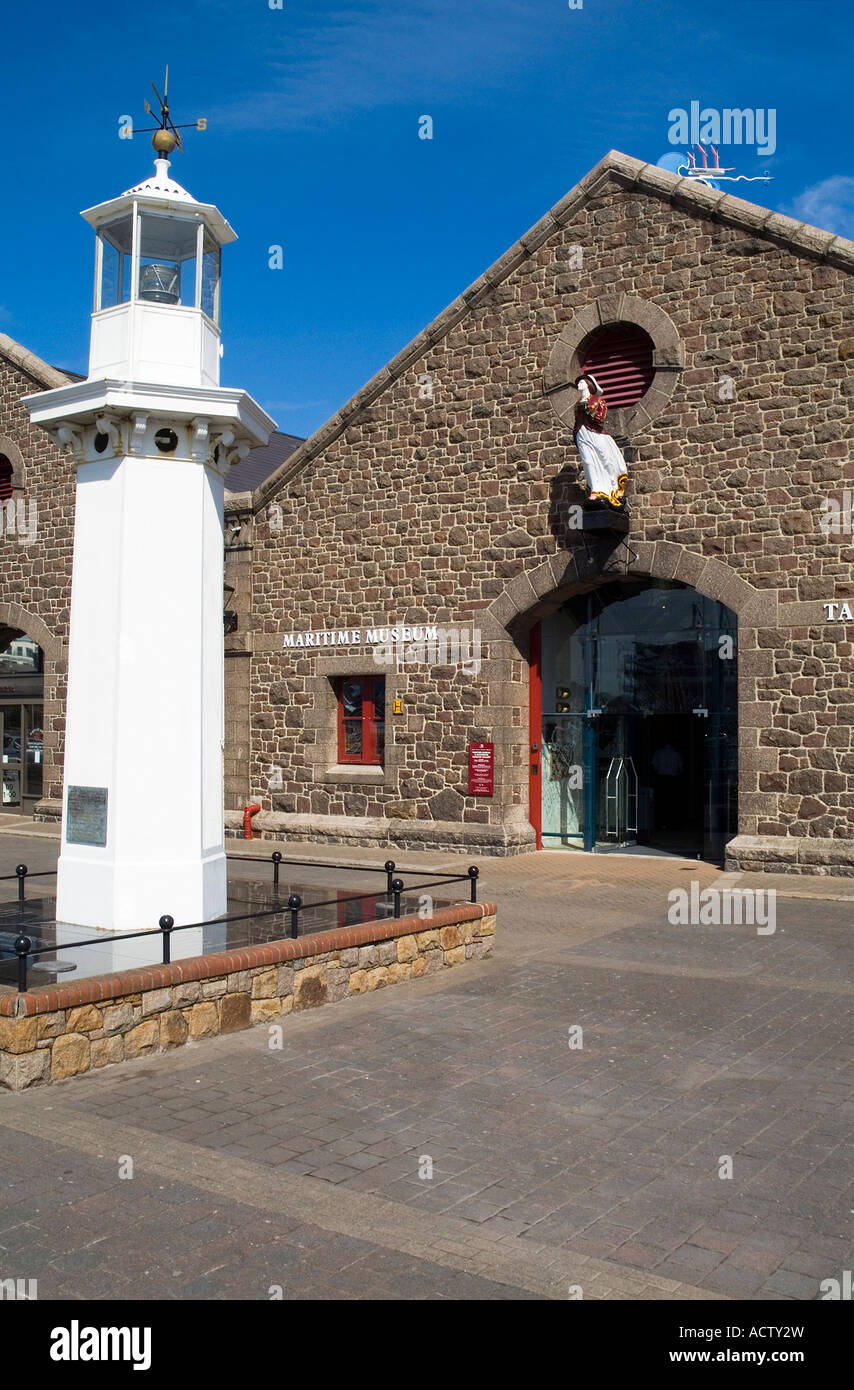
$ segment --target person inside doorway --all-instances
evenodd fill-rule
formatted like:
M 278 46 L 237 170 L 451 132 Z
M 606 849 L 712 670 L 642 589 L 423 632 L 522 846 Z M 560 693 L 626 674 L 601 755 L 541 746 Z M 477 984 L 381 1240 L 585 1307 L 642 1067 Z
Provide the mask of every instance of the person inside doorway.
M 670 743 L 666 743 L 657 750 L 652 759 L 654 782 L 656 828 L 663 831 L 671 831 L 677 828 L 680 822 L 680 787 L 679 780 L 684 770 L 684 759 L 678 750 Z

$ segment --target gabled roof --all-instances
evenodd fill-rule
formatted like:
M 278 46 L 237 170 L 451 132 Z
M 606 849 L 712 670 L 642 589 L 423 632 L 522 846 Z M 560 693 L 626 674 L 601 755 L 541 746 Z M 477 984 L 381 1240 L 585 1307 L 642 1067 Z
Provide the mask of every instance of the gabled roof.
M 69 375 L 47 364 L 30 351 L 5 334 L 0 333 L 0 353 L 16 366 L 22 370 L 39 384 L 50 389 L 68 385 L 71 380 L 76 379 L 76 375 Z
M 657 197 L 706 219 L 745 230 L 752 236 L 850 272 L 854 270 L 854 242 L 661 168 L 612 150 L 525 234 L 303 444 L 256 491 L 252 504 L 257 511 L 351 424 L 360 411 L 369 406 L 390 385 L 451 331 L 478 303 L 507 278 L 556 231 L 578 213 L 611 178 L 621 186 Z
M 229 499 L 227 505 L 231 505 L 238 495 L 246 493 L 251 494 L 290 458 L 300 445 L 305 442 L 304 438 L 274 431 L 266 446 L 252 449 L 245 459 L 232 467 L 226 475 L 225 484 Z

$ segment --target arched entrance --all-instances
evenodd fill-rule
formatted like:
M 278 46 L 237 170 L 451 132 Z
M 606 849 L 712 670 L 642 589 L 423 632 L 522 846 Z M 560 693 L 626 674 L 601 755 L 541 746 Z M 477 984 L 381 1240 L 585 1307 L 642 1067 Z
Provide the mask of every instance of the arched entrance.
M 725 843 L 737 833 L 738 744 L 737 615 L 726 604 L 674 579 L 639 577 L 624 573 L 573 595 L 534 625 L 530 633 L 530 818 L 543 848 L 632 849 L 722 859 Z
M 42 648 L 27 633 L 0 625 L 0 758 L 0 813 L 31 814 L 44 793 L 45 753 L 44 728 L 44 656 Z

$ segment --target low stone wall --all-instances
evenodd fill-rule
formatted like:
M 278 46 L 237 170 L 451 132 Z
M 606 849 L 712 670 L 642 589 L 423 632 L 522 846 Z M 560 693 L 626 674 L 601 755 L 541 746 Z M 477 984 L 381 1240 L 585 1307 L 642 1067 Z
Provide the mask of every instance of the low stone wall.
M 455 905 L 435 911 L 428 920 L 412 916 L 337 929 L 292 940 L 184 959 L 168 965 L 144 967 L 20 993 L 8 990 L 0 994 L 0 1085 L 15 1091 L 183 1045 L 191 1041 L 237 1031 L 291 1014 L 490 955 L 495 931 L 496 906 L 484 903 Z
M 385 819 L 331 815 L 289 814 L 263 810 L 252 817 L 253 838 L 291 842 L 311 842 L 366 847 L 387 853 L 397 851 L 418 851 L 468 853 L 475 857 L 499 856 L 504 857 L 535 851 L 536 833 L 529 823 L 492 825 L 474 822 L 451 822 L 416 818 Z M 243 811 L 225 810 L 225 834 L 227 839 L 243 836 Z
M 727 844 L 725 851 L 725 869 L 729 872 L 759 872 L 854 877 L 854 842 L 806 836 L 745 836 L 737 836 Z

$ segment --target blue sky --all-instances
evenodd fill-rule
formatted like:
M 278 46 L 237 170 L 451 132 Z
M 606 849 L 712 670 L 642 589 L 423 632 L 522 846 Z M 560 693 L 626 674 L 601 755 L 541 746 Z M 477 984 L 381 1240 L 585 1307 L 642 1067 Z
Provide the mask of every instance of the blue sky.
M 86 372 L 93 246 L 79 210 L 117 194 L 151 172 L 150 136 L 117 139 L 122 114 L 149 125 L 141 104 L 169 61 L 172 119 L 208 118 L 205 133 L 190 131 L 172 172 L 199 200 L 216 202 L 240 235 L 223 256 L 223 384 L 246 387 L 290 433 L 310 434 L 569 189 L 612 147 L 653 163 L 674 149 L 668 138 L 670 109 L 737 107 L 776 111 L 776 150 L 765 158 L 748 145 L 721 151 L 740 173 L 772 173 L 774 182 L 734 185 L 737 194 L 854 238 L 854 154 L 851 137 L 853 7 L 845 0 L 587 0 L 578 9 L 563 0 L 357 0 L 345 4 L 279 0 L 150 0 L 142 7 L 88 0 L 86 7 L 46 2 L 6 8 L 2 44 L 17 60 L 5 65 L 1 101 L 6 143 L 0 273 L 0 328 L 53 364 Z M 433 117 L 433 140 L 418 139 L 419 116 Z M 283 269 L 268 268 L 271 245 L 283 246 Z

